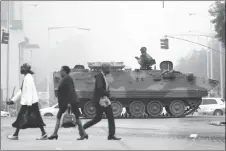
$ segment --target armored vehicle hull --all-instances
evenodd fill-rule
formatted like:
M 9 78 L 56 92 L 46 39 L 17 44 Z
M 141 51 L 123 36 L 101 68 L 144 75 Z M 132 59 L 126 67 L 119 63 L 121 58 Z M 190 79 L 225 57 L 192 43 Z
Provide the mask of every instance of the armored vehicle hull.
M 220 83 L 218 81 L 200 77 L 197 77 L 192 74 L 185 74 L 172 70 L 172 62 L 168 61 L 163 61 L 160 65 L 161 70 L 141 70 L 137 69 L 133 71 L 124 69 L 123 63 L 115 63 L 112 67 L 112 71 L 106 78 L 109 84 L 111 96 L 115 99 L 112 102 L 113 113 L 115 117 L 121 117 L 122 115 L 123 108 L 126 108 L 126 115 L 129 117 L 142 117 L 145 115 L 151 117 L 161 117 L 164 107 L 169 117 L 183 117 L 194 112 L 198 108 L 201 103 L 201 98 L 207 96 L 209 91 Z M 86 69 L 72 69 L 71 76 L 74 81 L 76 91 L 80 100 L 80 106 L 85 117 L 88 118 L 92 118 L 95 114 L 95 108 L 92 104 L 92 99 L 95 81 L 95 76 L 99 71 L 101 63 L 89 63 L 90 70 Z M 54 85 L 56 92 L 61 79 L 58 71 L 53 74 L 54 78 Z

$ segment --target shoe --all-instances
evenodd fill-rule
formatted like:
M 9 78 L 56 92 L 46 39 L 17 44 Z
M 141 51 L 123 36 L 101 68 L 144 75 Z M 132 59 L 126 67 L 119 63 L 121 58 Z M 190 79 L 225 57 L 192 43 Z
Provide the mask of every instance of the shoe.
M 40 137 L 41 138 L 36 138 L 36 140 L 47 140 L 48 138 L 47 139 L 47 134 L 45 134 Z
M 116 136 L 108 136 L 108 140 L 121 140 L 121 138 L 117 138 Z
M 10 135 L 6 137 L 10 140 L 18 140 L 18 136 Z
M 82 136 L 76 140 L 81 140 L 88 139 L 88 135 L 87 134 L 83 136 Z
M 58 135 L 50 135 L 52 136 L 48 137 L 48 141 L 49 140 L 57 139 L 56 140 L 58 139 Z

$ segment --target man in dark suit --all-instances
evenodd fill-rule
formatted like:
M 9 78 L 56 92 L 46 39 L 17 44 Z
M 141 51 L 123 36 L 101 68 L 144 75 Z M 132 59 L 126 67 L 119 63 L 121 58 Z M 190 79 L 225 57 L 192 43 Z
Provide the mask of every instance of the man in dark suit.
M 57 139 L 58 137 L 57 133 L 60 126 L 60 120 L 62 116 L 62 115 L 68 108 L 69 103 L 71 105 L 73 114 L 75 114 L 76 119 L 76 123 L 77 123 L 80 136 L 81 136 L 78 140 L 88 139 L 88 136 L 84 130 L 82 126 L 81 120 L 79 118 L 81 115 L 78 105 L 79 105 L 79 100 L 75 91 L 74 83 L 72 79 L 69 75 L 70 71 L 70 68 L 67 66 L 63 66 L 60 72 L 62 79 L 59 86 L 57 93 L 59 108 L 58 114 L 57 115 L 57 119 L 56 126 L 54 132 L 48 139 L 52 140 L 53 139 Z
M 84 129 L 86 129 L 90 127 L 99 122 L 102 118 L 103 113 L 104 111 L 106 115 L 108 119 L 109 134 L 108 139 L 109 140 L 119 140 L 122 138 L 117 138 L 115 135 L 115 123 L 112 108 L 110 100 L 110 93 L 108 84 L 105 76 L 110 73 L 110 65 L 108 64 L 103 64 L 102 67 L 102 71 L 94 77 L 96 78 L 95 87 L 94 91 L 93 104 L 96 108 L 96 114 L 94 118 L 83 125 Z

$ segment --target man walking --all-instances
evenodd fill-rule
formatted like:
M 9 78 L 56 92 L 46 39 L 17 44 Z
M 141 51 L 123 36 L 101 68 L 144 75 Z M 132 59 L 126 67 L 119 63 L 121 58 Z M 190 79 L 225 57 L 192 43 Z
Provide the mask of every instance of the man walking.
M 110 94 L 108 82 L 106 80 L 106 75 L 110 73 L 110 65 L 108 64 L 104 64 L 103 63 L 101 72 L 95 76 L 96 81 L 95 82 L 95 87 L 94 91 L 93 104 L 96 108 L 96 113 L 95 117 L 91 120 L 84 124 L 83 128 L 86 129 L 101 121 L 103 113 L 105 112 L 106 115 L 108 120 L 108 124 L 109 130 L 108 140 L 119 140 L 122 138 L 117 138 L 115 135 L 115 123 L 112 108 L 110 98 Z

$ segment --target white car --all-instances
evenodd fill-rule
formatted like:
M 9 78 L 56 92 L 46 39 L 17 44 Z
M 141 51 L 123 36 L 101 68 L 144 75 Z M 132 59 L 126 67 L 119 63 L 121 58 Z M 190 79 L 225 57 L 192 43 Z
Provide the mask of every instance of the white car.
M 59 108 L 58 104 L 53 105 L 52 107 L 48 107 L 46 108 L 40 109 L 40 112 L 42 116 L 56 116 L 59 110 Z M 81 109 L 79 107 L 79 109 L 81 113 Z
M 49 107 L 41 109 L 40 110 L 42 116 L 56 116 L 59 110 L 59 108 L 58 104 L 56 104 L 51 107 Z
M 216 116 L 223 115 L 225 114 L 225 101 L 221 98 L 202 98 L 202 102 L 197 111 L 198 111 L 198 114 L 213 115 L 218 115 Z
M 10 117 L 10 113 L 5 111 L 1 111 L 1 117 Z

